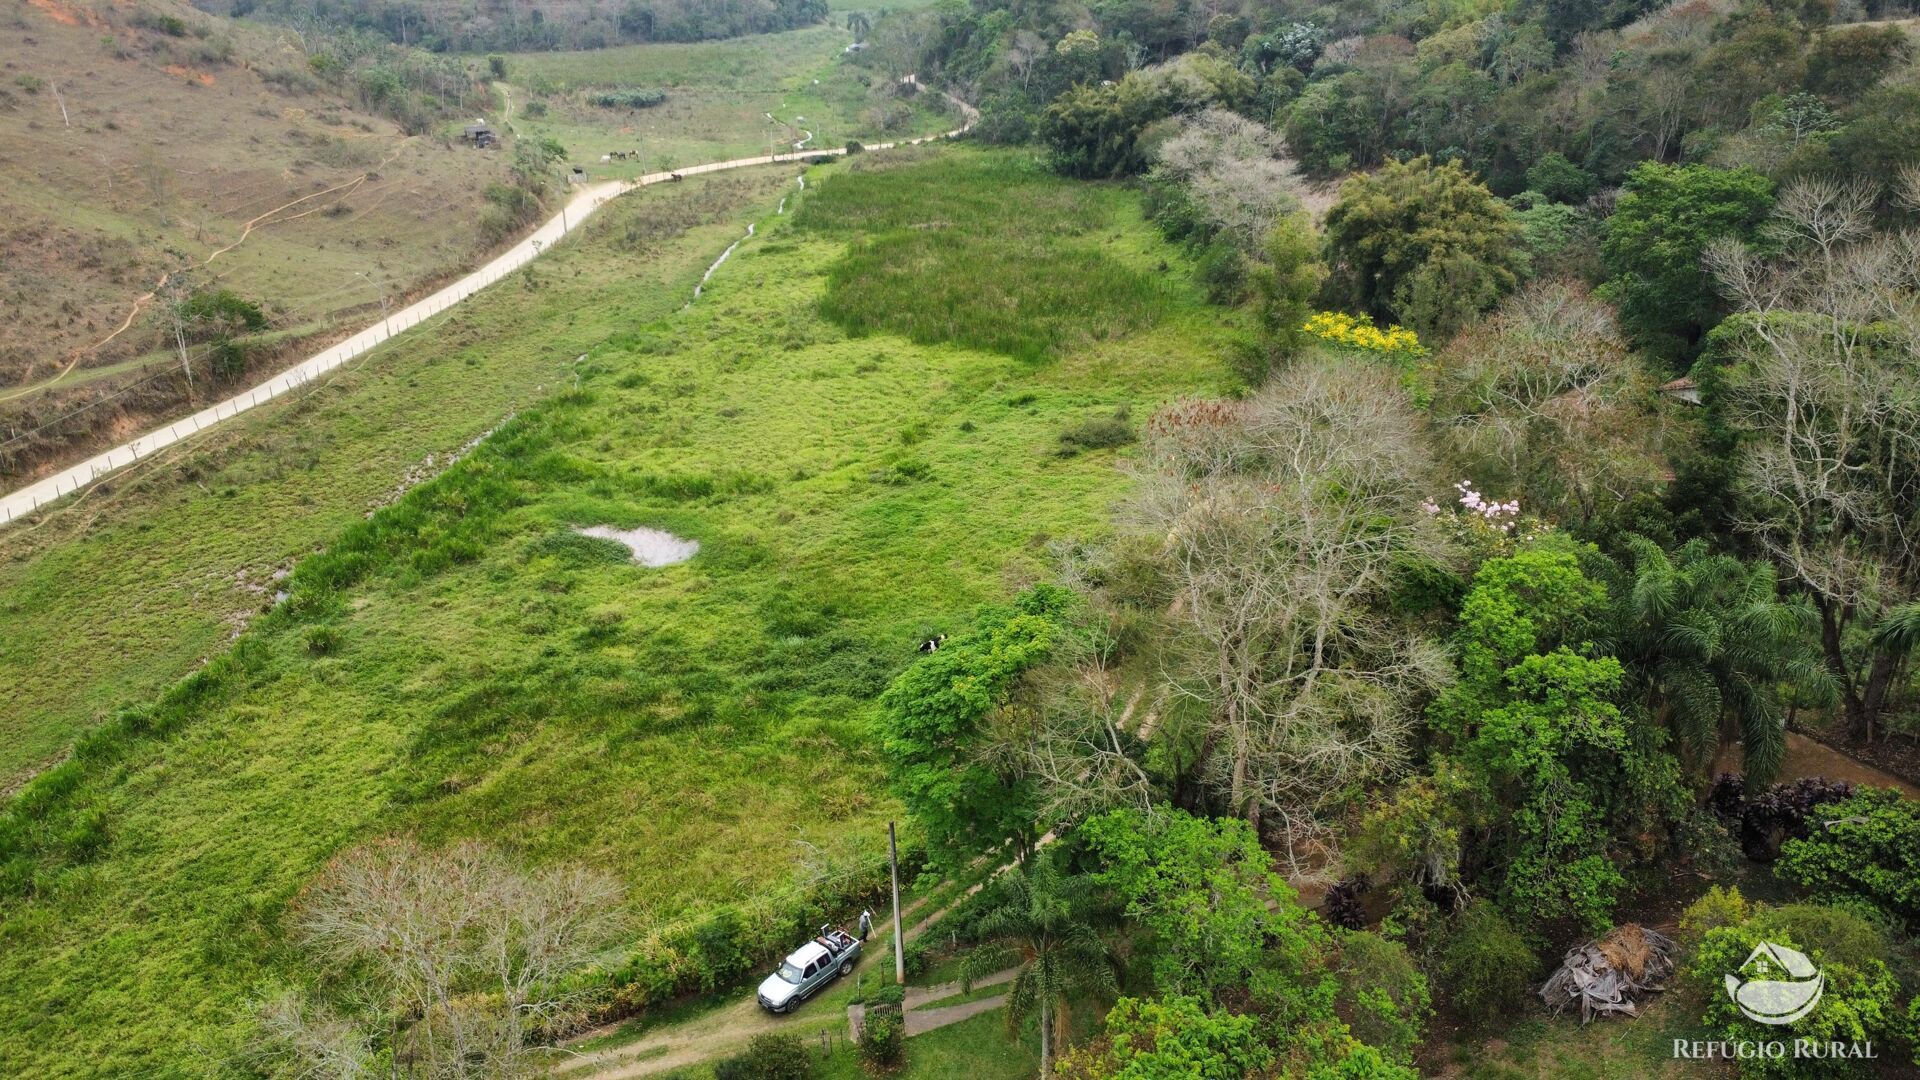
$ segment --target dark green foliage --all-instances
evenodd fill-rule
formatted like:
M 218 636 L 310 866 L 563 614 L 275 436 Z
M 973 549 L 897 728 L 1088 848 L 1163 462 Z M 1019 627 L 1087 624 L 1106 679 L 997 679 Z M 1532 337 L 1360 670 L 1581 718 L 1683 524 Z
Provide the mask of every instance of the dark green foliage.
M 587 95 L 588 103 L 602 108 L 617 109 L 643 109 L 658 106 L 667 100 L 666 92 L 658 89 L 638 88 L 598 91 Z
M 1601 294 L 1619 305 L 1621 323 L 1638 345 L 1676 361 L 1692 355 L 1702 337 L 1725 313 L 1701 260 L 1709 243 L 1722 237 L 1754 242 L 1773 207 L 1773 183 L 1750 169 L 1720 169 L 1702 165 L 1670 166 L 1647 162 L 1630 175 L 1601 246 L 1610 279 Z
M 930 851 L 940 865 L 954 865 L 1012 839 L 1019 850 L 1030 845 L 1034 832 L 1030 789 L 1023 779 L 993 770 L 974 751 L 983 721 L 1005 700 L 1023 673 L 1046 658 L 1071 598 L 1058 587 L 1039 586 L 1020 595 L 1011 606 L 982 608 L 971 632 L 954 638 L 904 671 L 881 696 L 881 723 L 897 792 L 925 830 Z
M 1902 1025 L 1897 1003 L 1900 987 L 1887 966 L 1888 946 L 1882 933 L 1855 914 L 1835 908 L 1800 904 L 1761 909 L 1741 922 L 1709 929 L 1683 970 L 1707 1006 L 1702 1020 L 1726 1040 L 1760 1042 L 1779 1038 L 1782 1028 L 1750 1021 L 1730 999 L 1723 983 L 1729 975 L 1744 978 L 1784 978 L 1787 974 L 1764 959 L 1749 963 L 1755 949 L 1764 942 L 1804 952 L 1819 970 L 1823 981 L 1819 1004 L 1789 1028 L 1794 1039 L 1809 1039 L 1821 1044 L 1831 1041 L 1887 1043 Z M 1739 1061 L 1741 1077 L 1819 1078 L 1874 1075 L 1870 1063 L 1848 1059 L 1797 1058 L 1791 1054 L 1778 1059 L 1759 1054 Z
M 1850 26 L 1829 29 L 1815 36 L 1807 57 L 1806 85 L 1808 90 L 1836 105 L 1857 100 L 1893 69 L 1913 56 L 1915 49 L 1913 40 L 1904 28 L 1896 26 Z
M 1748 784 L 1762 787 L 1773 780 L 1785 751 L 1785 716 L 1777 687 L 1785 680 L 1809 690 L 1828 681 L 1812 640 L 1816 620 L 1809 606 L 1782 601 L 1772 568 L 1711 553 L 1705 541 L 1693 540 L 1670 555 L 1645 537 L 1626 538 L 1627 560 L 1609 582 L 1615 622 L 1608 647 L 1627 665 L 1632 689 L 1668 727 L 1685 762 L 1697 771 L 1706 769 L 1723 744 L 1736 733 L 1742 745 Z
M 1457 1014 L 1472 1022 L 1490 1026 L 1517 1013 L 1527 1003 L 1540 960 L 1526 941 L 1495 905 L 1482 901 L 1471 904 L 1449 924 L 1437 956 L 1438 977 L 1444 999 Z
M 745 1053 L 716 1062 L 714 1069 L 715 1080 L 808 1080 L 814 1073 L 815 1056 L 813 1050 L 795 1033 L 769 1033 L 755 1036 L 750 1040 Z
M 1352 177 L 1342 185 L 1340 199 L 1326 216 L 1326 244 L 1330 271 L 1326 292 L 1335 305 L 1368 314 L 1381 321 L 1407 324 L 1426 337 L 1449 337 L 1512 288 L 1519 279 L 1518 230 L 1508 209 L 1456 161 L 1436 166 L 1424 157 L 1390 164 L 1374 174 Z
M 1864 788 L 1845 801 L 1822 803 L 1805 837 L 1784 842 L 1775 871 L 1829 901 L 1861 900 L 1910 926 L 1920 926 L 1920 802 L 1891 789 Z
M 1611 925 L 1613 904 L 1627 882 L 1613 856 L 1614 838 L 1643 834 L 1683 809 L 1677 765 L 1643 726 L 1631 722 L 1619 707 L 1626 675 L 1619 659 L 1589 654 L 1586 637 L 1606 615 L 1606 589 L 1583 572 L 1579 563 L 1593 552 L 1551 536 L 1483 564 L 1462 607 L 1458 639 L 1462 677 L 1436 700 L 1429 714 L 1454 743 L 1453 754 L 1469 776 L 1469 817 L 1483 823 L 1488 862 L 1511 912 L 1538 919 L 1572 918 L 1594 933 Z
M 1563 203 L 1581 203 L 1591 194 L 1595 186 L 1595 178 L 1556 151 L 1548 153 L 1526 171 L 1527 187 L 1553 201 Z
M 899 1011 L 890 1007 L 869 1010 L 866 1015 L 858 1049 L 859 1056 L 870 1069 L 883 1072 L 899 1068 L 905 1061 L 904 1023 Z
M 1112 84 L 1075 86 L 1047 107 L 1039 135 L 1051 150 L 1054 167 L 1066 175 L 1082 179 L 1112 179 L 1144 172 L 1148 162 L 1138 142 L 1147 126 L 1171 114 L 1174 102 L 1170 94 L 1158 81 L 1135 74 Z

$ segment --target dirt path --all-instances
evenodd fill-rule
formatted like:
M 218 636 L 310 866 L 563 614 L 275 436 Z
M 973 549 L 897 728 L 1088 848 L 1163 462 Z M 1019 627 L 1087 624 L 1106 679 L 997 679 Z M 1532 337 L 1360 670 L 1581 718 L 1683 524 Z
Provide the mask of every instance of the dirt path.
M 997 996 L 940 1008 L 910 1011 L 906 1014 L 904 1026 L 905 1036 L 909 1038 L 968 1019 L 974 1016 L 1003 1007 L 1008 999 L 1006 995 Z
M 434 318 L 536 259 L 612 199 L 636 189 L 699 174 L 845 155 L 843 147 L 735 159 L 644 175 L 632 181 L 610 181 L 584 186 L 551 218 L 530 235 L 467 276 L 398 311 L 257 386 L 1 497 L 0 527 L 20 520 L 152 455 L 304 385 L 366 353 L 401 332 Z M 963 126 L 944 133 L 896 143 L 879 143 L 865 148 L 875 152 L 963 135 L 978 119 L 978 111 L 952 98 L 963 114 Z

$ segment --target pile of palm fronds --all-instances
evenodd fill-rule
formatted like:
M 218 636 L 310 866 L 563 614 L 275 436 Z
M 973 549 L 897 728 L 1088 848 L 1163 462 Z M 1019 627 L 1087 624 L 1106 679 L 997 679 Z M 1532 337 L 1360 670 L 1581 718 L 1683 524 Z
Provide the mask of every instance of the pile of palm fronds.
M 1672 940 L 1658 932 L 1632 923 L 1618 927 L 1596 940 L 1569 950 L 1563 963 L 1541 988 L 1540 995 L 1557 1013 L 1577 1001 L 1583 1024 L 1597 1015 L 1622 1014 L 1631 1017 L 1637 1015 L 1636 998 L 1643 993 L 1663 991 L 1674 970 Z

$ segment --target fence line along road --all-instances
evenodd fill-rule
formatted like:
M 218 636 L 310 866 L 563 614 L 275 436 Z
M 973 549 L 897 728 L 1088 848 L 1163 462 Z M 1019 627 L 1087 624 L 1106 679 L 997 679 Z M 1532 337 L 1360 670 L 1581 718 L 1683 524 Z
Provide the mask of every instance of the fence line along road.
M 639 188 L 692 175 L 845 154 L 845 147 L 782 153 L 696 165 L 672 171 L 647 174 L 631 181 L 605 181 L 580 188 L 557 214 L 524 239 L 477 270 L 254 387 L 20 489 L 0 497 L 0 526 L 11 524 L 141 460 L 297 388 L 361 356 L 393 336 L 422 323 L 479 292 L 553 248 L 555 241 L 578 228 L 601 206 L 614 197 Z M 956 99 L 963 113 L 963 126 L 952 131 L 897 143 L 877 143 L 866 149 L 883 150 L 957 136 L 971 127 L 978 113 Z

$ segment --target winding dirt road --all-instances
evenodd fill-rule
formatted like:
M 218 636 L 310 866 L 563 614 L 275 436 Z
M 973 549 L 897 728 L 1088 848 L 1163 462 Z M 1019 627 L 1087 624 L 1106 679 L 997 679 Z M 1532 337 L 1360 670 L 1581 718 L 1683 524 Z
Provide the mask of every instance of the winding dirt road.
M 693 175 L 846 154 L 845 148 L 826 148 L 721 161 L 644 175 L 632 181 L 608 181 L 580 187 L 560 211 L 526 238 L 470 274 L 252 388 L 0 497 L 0 527 L 16 522 L 119 471 L 306 384 L 363 355 L 395 336 L 448 310 L 529 263 L 583 223 L 606 202 L 632 190 Z M 957 136 L 969 130 L 978 117 L 976 109 L 952 98 L 962 113 L 963 125 L 948 132 L 909 140 L 868 145 L 868 151 L 879 151 Z

